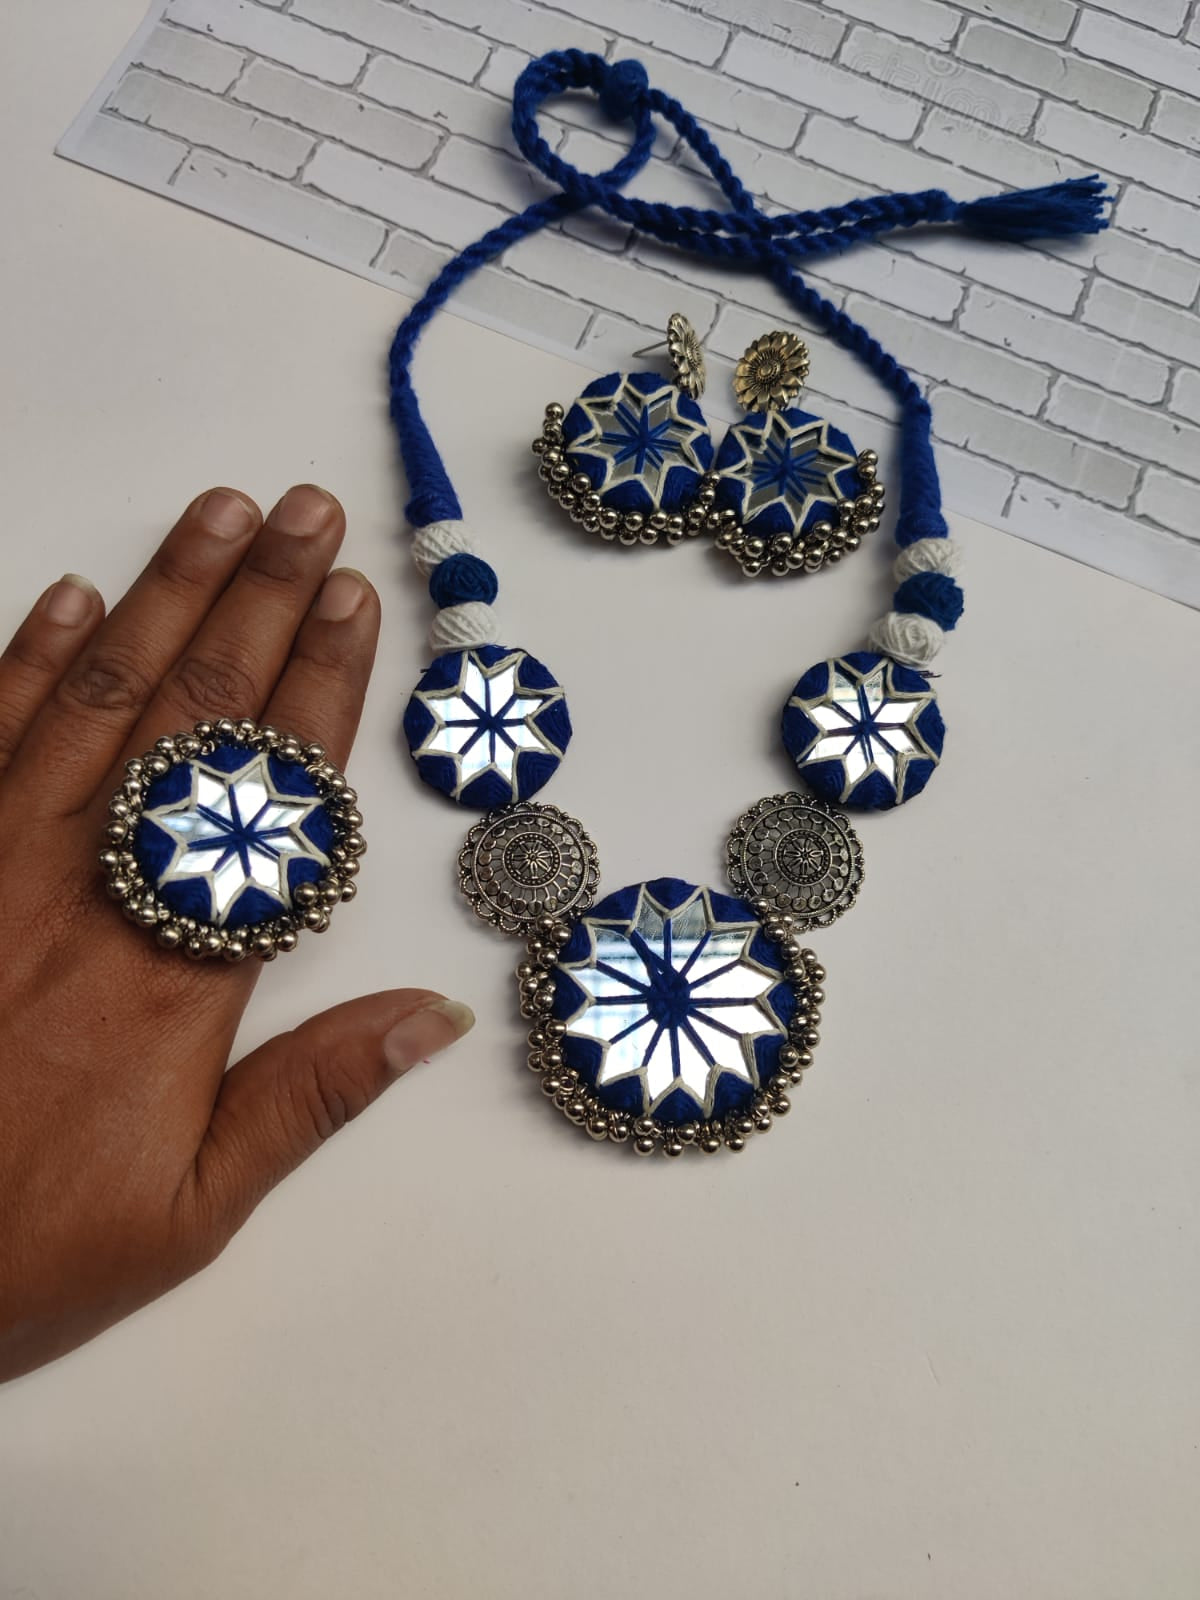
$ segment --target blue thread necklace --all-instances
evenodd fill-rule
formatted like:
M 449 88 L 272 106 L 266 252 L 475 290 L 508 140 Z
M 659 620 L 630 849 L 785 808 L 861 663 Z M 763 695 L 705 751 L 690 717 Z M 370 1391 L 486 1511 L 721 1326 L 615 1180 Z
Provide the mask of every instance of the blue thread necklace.
M 597 1140 L 630 1144 L 638 1153 L 735 1150 L 785 1112 L 817 1045 L 824 969 L 798 936 L 831 923 L 854 903 L 863 877 L 862 847 L 844 809 L 888 810 L 920 794 L 942 758 L 945 726 L 926 670 L 964 608 L 932 450 L 930 407 L 914 381 L 865 329 L 802 281 L 794 262 L 838 252 L 895 229 L 940 222 L 1008 242 L 1097 231 L 1107 225 L 1105 188 L 1097 176 L 961 203 L 939 190 L 872 197 L 825 210 L 766 215 L 706 133 L 679 102 L 650 86 L 643 66 L 571 50 L 550 53 L 527 65 L 514 88 L 513 131 L 520 150 L 559 190 L 486 234 L 446 265 L 398 328 L 390 354 L 391 410 L 409 483 L 414 557 L 438 609 L 430 635 L 435 654 L 408 701 L 403 728 L 421 778 L 456 802 L 483 811 L 459 854 L 459 886 L 481 919 L 528 942 L 517 972 L 522 1016 L 529 1020 L 529 1061 L 550 1101 Z M 682 250 L 768 276 L 797 310 L 865 364 L 900 403 L 893 607 L 868 630 L 865 647 L 811 666 L 782 707 L 781 739 L 807 789 L 763 798 L 740 817 L 727 838 L 728 893 L 667 876 L 627 887 L 600 898 L 597 849 L 577 820 L 533 797 L 553 777 L 572 735 L 564 692 L 552 673 L 530 652 L 498 643 L 496 574 L 467 539 L 458 498 L 419 408 L 410 371 L 419 334 L 466 276 L 532 233 L 588 206 Z M 795 332 L 775 329 L 753 342 L 737 367 L 733 388 L 746 413 L 716 447 L 699 403 L 705 384 L 703 349 L 688 321 L 676 313 L 666 327 L 670 376 L 644 370 L 608 374 L 591 382 L 571 406 L 549 405 L 533 447 L 548 494 L 584 531 L 627 547 L 706 536 L 749 577 L 805 576 L 841 563 L 878 524 L 885 505 L 875 454 L 796 403 L 808 371 L 808 348 Z M 595 92 L 608 116 L 634 127 L 631 148 L 607 173 L 585 175 L 553 153 L 536 128 L 546 98 L 574 90 Z M 711 174 L 731 208 L 725 212 L 629 199 L 621 189 L 649 160 L 657 115 L 671 125 Z

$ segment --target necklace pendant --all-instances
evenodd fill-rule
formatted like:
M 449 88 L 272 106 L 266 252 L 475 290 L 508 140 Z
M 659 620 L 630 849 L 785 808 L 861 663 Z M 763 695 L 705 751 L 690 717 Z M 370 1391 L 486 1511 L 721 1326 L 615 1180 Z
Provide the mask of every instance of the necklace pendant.
M 409 700 L 403 720 L 404 734 L 421 779 L 461 805 L 484 810 L 530 798 L 551 778 L 561 762 L 572 733 L 566 699 L 559 683 L 542 663 L 525 651 L 492 644 L 438 655 L 420 679 Z
M 590 907 L 600 878 L 596 846 L 574 818 L 550 804 L 525 803 L 506 806 L 486 815 L 471 829 L 459 857 L 459 886 L 474 911 L 485 921 L 507 933 L 530 934 L 541 919 L 564 919 Z
M 712 1154 L 723 1147 L 736 1150 L 790 1109 L 789 1091 L 813 1059 L 824 973 L 814 954 L 795 943 L 789 919 L 761 918 L 746 901 L 677 879 L 656 879 L 611 894 L 572 924 L 548 917 L 539 925 L 518 973 L 523 1014 L 532 1021 L 529 1066 L 542 1077 L 543 1091 L 563 1113 L 597 1140 L 631 1144 L 636 1153 L 677 1156 L 690 1146 Z
M 857 835 L 844 815 L 826 802 L 792 792 L 761 799 L 737 820 L 727 842 L 728 877 L 733 887 L 757 908 L 764 902 L 773 913 L 792 916 L 797 933 L 829 925 L 855 904 L 863 878 L 863 850 Z
M 782 739 L 806 784 L 825 801 L 857 809 L 879 809 L 897 806 L 921 792 L 939 763 L 946 733 L 934 688 L 924 675 L 879 653 L 859 651 L 816 664 L 799 680 L 785 706 L 782 718 Z

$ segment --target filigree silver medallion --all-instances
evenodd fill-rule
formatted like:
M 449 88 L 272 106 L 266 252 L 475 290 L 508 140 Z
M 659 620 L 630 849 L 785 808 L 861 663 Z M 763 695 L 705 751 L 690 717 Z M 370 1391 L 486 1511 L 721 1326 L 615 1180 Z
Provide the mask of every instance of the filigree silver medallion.
M 773 909 L 795 917 L 799 931 L 830 924 L 854 904 L 863 878 L 863 854 L 860 841 L 845 816 L 827 803 L 794 792 L 764 798 L 740 817 L 728 837 L 727 854 L 729 880 L 735 891 L 752 902 L 765 900 Z
M 596 847 L 577 820 L 552 805 L 525 802 L 490 811 L 471 829 L 459 858 L 459 886 L 478 916 L 506 933 L 526 933 L 541 918 L 574 915 L 590 906 L 600 879 Z

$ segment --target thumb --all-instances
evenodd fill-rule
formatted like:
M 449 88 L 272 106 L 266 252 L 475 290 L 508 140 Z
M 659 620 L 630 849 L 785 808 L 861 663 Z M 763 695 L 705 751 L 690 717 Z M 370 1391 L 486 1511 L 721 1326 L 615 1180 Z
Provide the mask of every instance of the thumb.
M 237 1229 L 265 1194 L 413 1066 L 452 1045 L 475 1025 L 470 1008 L 427 990 L 395 990 L 358 998 L 317 1015 L 289 1033 L 277 1036 L 244 1058 L 224 1076 L 195 1168 L 200 1213 L 223 1241 Z

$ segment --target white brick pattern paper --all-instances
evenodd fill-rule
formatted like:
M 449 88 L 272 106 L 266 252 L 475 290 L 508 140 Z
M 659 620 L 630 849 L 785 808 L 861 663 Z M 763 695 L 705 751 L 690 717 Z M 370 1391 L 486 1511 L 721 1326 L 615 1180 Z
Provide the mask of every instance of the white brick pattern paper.
M 915 373 L 931 393 L 947 506 L 1196 606 L 1200 599 L 1200 74 L 1200 0 L 545 0 L 160 0 L 62 144 L 61 153 L 415 296 L 457 248 L 549 189 L 514 152 L 509 126 L 512 81 L 532 55 L 568 45 L 645 62 L 653 82 L 679 97 L 709 125 L 743 179 L 768 208 L 811 208 L 882 190 L 941 187 L 962 198 L 1099 171 L 1118 191 L 1112 229 L 1081 242 L 999 247 L 952 232 L 912 232 L 815 266 L 813 279 Z M 458 290 L 452 309 L 600 370 L 625 365 L 679 308 L 703 333 L 711 356 L 710 413 L 728 418 L 731 364 L 757 333 L 794 318 L 769 284 L 676 254 L 605 219 L 584 216 L 526 242 Z M 895 408 L 868 372 L 819 337 L 813 341 L 811 401 L 886 459 L 895 447 Z M 561 103 L 542 119 L 550 144 L 585 168 L 610 163 L 624 136 L 590 105 Z M 688 154 L 663 134 L 657 160 L 630 191 L 678 203 L 717 204 Z

